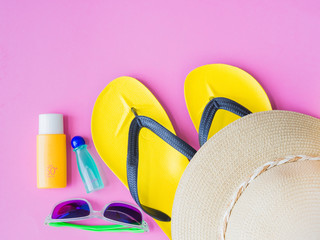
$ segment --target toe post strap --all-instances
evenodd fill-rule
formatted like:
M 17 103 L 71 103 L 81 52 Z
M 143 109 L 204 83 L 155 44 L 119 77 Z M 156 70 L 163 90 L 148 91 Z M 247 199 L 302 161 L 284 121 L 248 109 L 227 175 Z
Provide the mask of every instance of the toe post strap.
M 208 139 L 209 132 L 215 115 L 218 110 L 221 109 L 226 110 L 237 115 L 241 117 L 245 116 L 251 113 L 252 112 L 240 104 L 230 99 L 222 97 L 218 97 L 216 98 L 212 98 L 206 106 L 202 114 L 199 129 L 199 138 L 200 146 L 202 146 Z
M 131 194 L 133 198 L 140 207 L 149 215 L 155 219 L 161 221 L 168 222 L 172 220 L 167 214 L 155 209 L 141 204 L 139 199 L 138 192 L 138 182 L 137 184 L 138 176 L 139 148 L 139 133 L 142 128 L 147 128 L 171 146 L 184 155 L 190 160 L 197 151 L 188 144 L 164 127 L 160 124 L 154 120 L 148 117 L 144 116 L 139 116 L 134 108 L 131 108 L 131 111 L 135 114 L 135 118 L 132 120 L 129 131 L 128 145 L 127 160 L 127 176 L 128 186 Z

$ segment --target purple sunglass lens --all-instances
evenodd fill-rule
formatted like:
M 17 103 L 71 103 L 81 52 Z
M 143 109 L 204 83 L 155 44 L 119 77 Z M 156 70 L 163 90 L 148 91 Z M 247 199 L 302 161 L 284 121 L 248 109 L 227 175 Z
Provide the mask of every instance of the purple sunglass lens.
M 71 201 L 66 201 L 59 204 L 54 208 L 52 215 L 52 219 L 61 219 L 74 218 L 87 216 L 90 214 L 90 210 L 89 206 L 87 202 L 82 200 L 69 200 Z
M 103 216 L 109 219 L 124 223 L 132 224 L 137 225 L 141 225 L 142 223 L 142 216 L 140 211 L 136 208 L 130 205 L 129 205 L 122 203 L 111 203 L 106 209 Z

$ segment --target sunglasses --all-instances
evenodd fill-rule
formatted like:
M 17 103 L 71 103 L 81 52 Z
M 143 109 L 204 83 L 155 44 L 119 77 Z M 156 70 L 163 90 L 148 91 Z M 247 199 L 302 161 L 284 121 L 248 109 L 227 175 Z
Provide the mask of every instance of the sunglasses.
M 147 223 L 143 220 L 143 216 L 141 210 L 134 206 L 130 204 L 122 202 L 112 202 L 108 204 L 100 211 L 94 211 L 88 201 L 84 199 L 76 198 L 78 199 L 72 199 L 60 202 L 55 205 L 52 212 L 45 220 L 45 224 L 50 226 L 61 227 L 65 226 L 77 228 L 84 230 L 95 231 L 120 232 L 145 232 L 149 231 Z M 113 223 L 117 225 L 100 225 L 90 226 L 68 223 L 74 221 L 89 219 L 91 218 L 99 218 Z

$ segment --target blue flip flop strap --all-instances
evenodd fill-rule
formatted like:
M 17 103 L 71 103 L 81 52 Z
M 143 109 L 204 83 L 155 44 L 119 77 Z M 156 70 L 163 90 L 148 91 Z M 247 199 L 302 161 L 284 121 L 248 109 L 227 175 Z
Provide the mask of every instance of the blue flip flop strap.
M 142 116 L 136 116 L 131 123 L 129 131 L 128 147 L 127 164 L 127 176 L 128 186 L 131 194 L 133 198 L 140 207 L 149 215 L 155 219 L 162 221 L 168 222 L 172 219 L 168 215 L 160 211 L 147 206 L 142 205 L 139 200 L 137 182 L 138 177 L 139 145 L 138 147 L 139 140 L 139 136 L 140 130 L 144 127 L 150 130 L 159 137 L 178 151 L 184 155 L 190 160 L 197 151 L 189 145 L 160 124 L 154 120 L 148 117 Z M 173 158 L 172 161 L 176 161 Z M 158 146 L 153 146 L 156 148 Z M 162 174 L 166 174 L 165 172 Z
M 199 138 L 200 146 L 201 146 L 207 141 L 209 133 L 209 131 L 211 127 L 213 119 L 216 113 L 219 109 L 223 109 L 233 113 L 241 117 L 242 117 L 251 113 L 248 109 L 236 102 L 230 99 L 221 97 L 217 97 L 219 98 L 213 98 L 206 106 L 203 112 L 200 123 L 199 130 Z

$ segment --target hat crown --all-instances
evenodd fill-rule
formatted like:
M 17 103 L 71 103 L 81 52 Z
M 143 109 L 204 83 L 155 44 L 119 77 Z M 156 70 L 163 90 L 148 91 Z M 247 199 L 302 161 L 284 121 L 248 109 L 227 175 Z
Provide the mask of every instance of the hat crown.
M 225 239 L 231 240 L 266 239 L 320 239 L 320 173 L 320 161 L 314 161 L 307 159 L 307 160 L 284 164 L 274 167 L 269 170 L 264 172 L 251 182 L 243 192 L 233 207 L 226 230 Z

